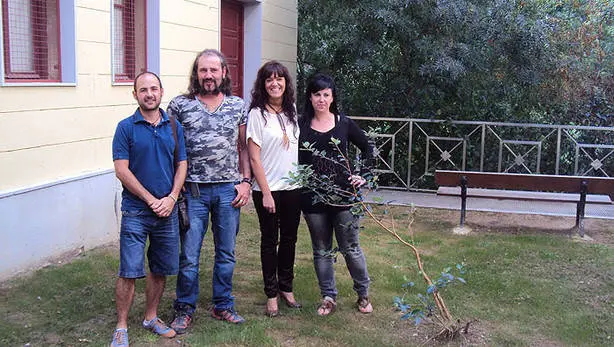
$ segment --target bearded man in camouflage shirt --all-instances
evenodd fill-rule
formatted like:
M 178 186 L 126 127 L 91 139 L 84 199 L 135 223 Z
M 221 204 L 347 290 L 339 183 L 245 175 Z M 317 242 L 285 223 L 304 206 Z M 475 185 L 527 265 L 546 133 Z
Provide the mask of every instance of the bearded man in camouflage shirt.
M 251 176 L 245 138 L 246 118 L 244 111 L 244 100 L 231 94 L 231 81 L 225 57 L 218 50 L 208 49 L 198 54 L 193 64 L 187 93 L 176 97 L 169 103 L 167 113 L 176 117 L 183 126 L 188 160 L 185 195 L 187 199 L 190 227 L 181 237 L 180 269 L 177 278 L 176 294 L 177 298 L 174 303 L 175 317 L 171 325 L 177 333 L 184 333 L 190 323 L 198 301 L 199 291 L 199 259 L 203 239 L 211 219 L 215 250 L 212 286 L 212 317 L 233 323 L 241 323 L 245 320 L 235 312 L 232 291 L 232 280 L 235 263 L 235 246 L 239 225 L 240 208 L 246 204 L 250 196 Z

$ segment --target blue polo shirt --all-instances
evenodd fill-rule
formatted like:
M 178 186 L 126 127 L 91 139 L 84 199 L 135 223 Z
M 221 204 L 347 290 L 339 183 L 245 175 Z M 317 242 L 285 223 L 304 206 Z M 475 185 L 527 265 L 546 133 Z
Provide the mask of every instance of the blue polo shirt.
M 129 161 L 129 168 L 138 180 L 151 194 L 157 198 L 168 196 L 172 189 L 175 174 L 174 157 L 175 143 L 170 122 L 167 114 L 160 108 L 162 118 L 158 125 L 154 127 L 144 119 L 138 107 L 134 114 L 119 122 L 112 143 L 113 160 L 123 159 Z M 122 201 L 122 211 L 131 210 L 149 210 L 148 205 L 138 197 L 123 186 Z M 187 160 L 183 130 L 179 122 L 175 119 L 177 125 L 178 155 L 177 161 Z

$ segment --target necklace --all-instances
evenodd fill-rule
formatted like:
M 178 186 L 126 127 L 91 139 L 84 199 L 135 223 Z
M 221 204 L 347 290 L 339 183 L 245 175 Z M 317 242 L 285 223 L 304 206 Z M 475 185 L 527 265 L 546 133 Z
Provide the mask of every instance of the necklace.
M 283 133 L 282 141 L 283 143 L 283 147 L 287 150 L 289 147 L 289 139 L 287 135 L 286 128 L 286 126 L 282 118 L 281 113 L 283 110 L 283 105 L 279 110 L 275 108 L 269 103 L 266 103 L 268 107 L 275 112 L 277 118 Z
M 148 121 L 149 124 L 154 127 L 158 125 L 161 119 L 161 115 L 160 114 L 156 120 L 152 122 Z
M 283 105 L 278 108 L 275 107 L 269 103 L 267 103 L 267 105 L 271 110 L 277 114 L 278 114 L 282 113 L 283 109 Z

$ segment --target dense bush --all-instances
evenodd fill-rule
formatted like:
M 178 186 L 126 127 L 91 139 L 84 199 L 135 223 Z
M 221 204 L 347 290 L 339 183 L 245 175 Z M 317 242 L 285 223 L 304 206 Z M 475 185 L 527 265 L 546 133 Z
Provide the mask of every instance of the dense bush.
M 614 28 L 612 3 L 608 0 L 570 1 L 543 0 L 510 1 L 506 0 L 299 0 L 299 38 L 298 77 L 299 91 L 303 89 L 307 77 L 315 71 L 326 71 L 334 75 L 341 90 L 343 110 L 352 115 L 429 118 L 594 125 L 614 125 Z M 299 93 L 299 105 L 304 96 Z

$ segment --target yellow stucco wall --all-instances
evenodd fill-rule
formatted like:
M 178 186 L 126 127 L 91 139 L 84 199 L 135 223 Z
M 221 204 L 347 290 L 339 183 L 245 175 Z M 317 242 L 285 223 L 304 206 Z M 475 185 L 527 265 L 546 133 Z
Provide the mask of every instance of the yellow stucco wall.
M 76 86 L 0 86 L 0 99 L 2 103 L 0 110 L 0 193 L 22 189 L 84 174 L 112 168 L 111 145 L 113 134 L 118 121 L 131 114 L 136 106 L 131 94 L 131 86 L 111 85 L 111 74 L 110 1 L 91 1 L 81 0 L 76 2 L 76 28 L 77 80 Z M 165 88 L 164 105 L 173 97 L 186 90 L 190 67 L 197 52 L 205 48 L 219 48 L 219 26 L 220 0 L 160 0 L 160 73 Z M 263 10 L 262 31 L 262 62 L 272 59 L 281 60 L 296 77 L 296 65 L 297 13 L 295 0 L 265 0 L 261 4 Z
M 163 79 L 165 92 L 164 103 L 168 102 L 173 97 L 186 91 L 191 66 L 197 53 L 206 48 L 219 48 L 220 0 L 198 0 L 184 1 L 162 0 L 160 11 L 161 16 L 160 31 L 161 49 L 160 53 L 161 63 L 161 75 Z
M 129 86 L 111 86 L 110 47 L 110 1 L 77 1 L 75 11 L 76 23 L 77 86 L 0 86 L 0 99 L 3 105 L 0 111 L 0 165 L 1 169 L 0 193 L 30 187 L 112 167 L 110 151 L 111 138 L 118 120 L 133 108 Z
M 264 0 L 263 5 L 262 40 L 262 63 L 274 59 L 279 61 L 289 69 L 296 83 L 296 69 L 298 21 L 297 4 L 297 0 Z

